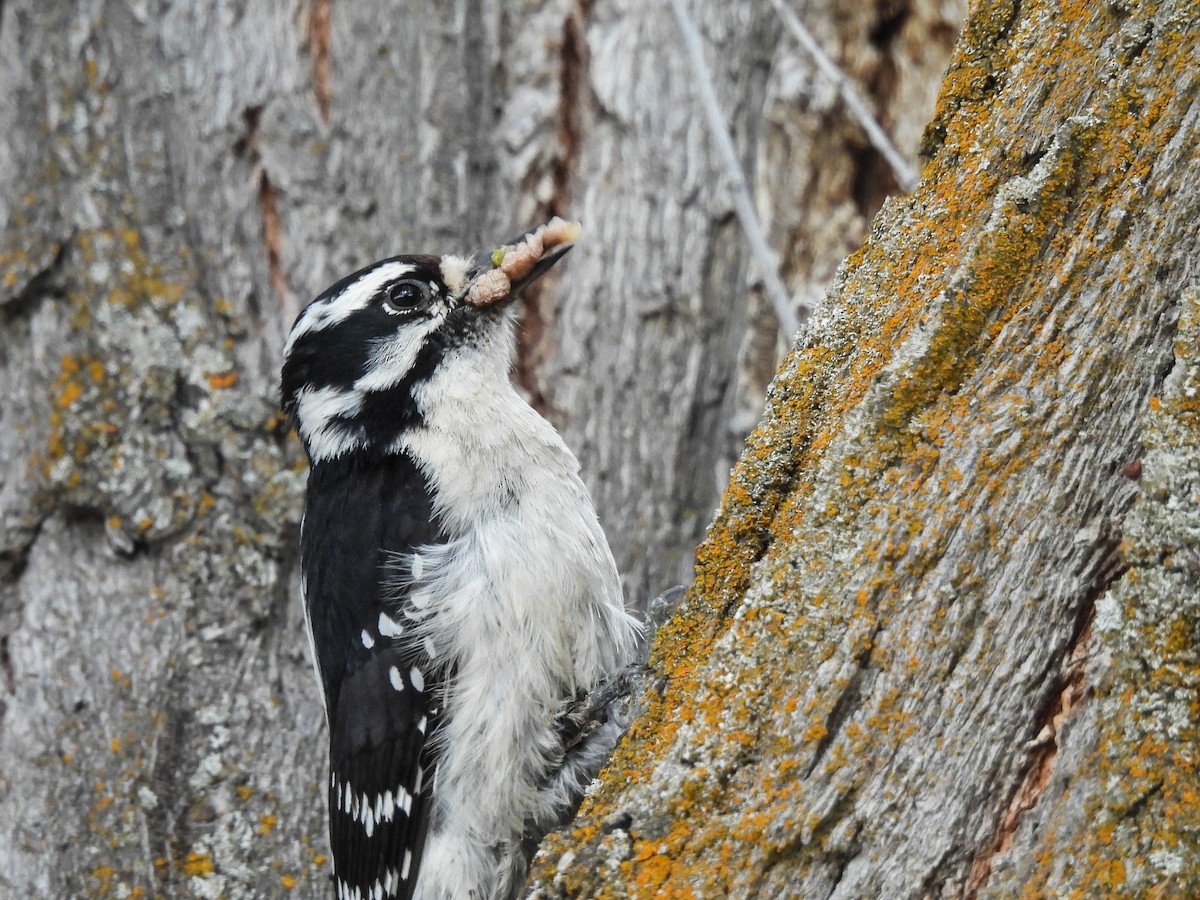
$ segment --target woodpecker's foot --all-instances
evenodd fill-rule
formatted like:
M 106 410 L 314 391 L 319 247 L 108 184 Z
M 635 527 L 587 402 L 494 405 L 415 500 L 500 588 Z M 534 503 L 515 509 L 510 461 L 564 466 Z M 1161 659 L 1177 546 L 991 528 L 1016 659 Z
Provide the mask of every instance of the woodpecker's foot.
M 676 612 L 686 595 L 687 587 L 683 585 L 677 585 L 668 589 L 651 601 L 647 609 L 646 618 L 643 628 L 643 640 L 641 657 L 643 666 L 648 658 L 659 628 Z

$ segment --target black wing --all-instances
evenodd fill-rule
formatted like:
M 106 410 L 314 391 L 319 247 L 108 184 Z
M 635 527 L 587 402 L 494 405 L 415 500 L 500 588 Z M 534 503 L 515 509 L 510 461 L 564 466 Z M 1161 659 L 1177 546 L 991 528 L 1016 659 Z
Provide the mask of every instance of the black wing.
M 432 807 L 431 789 L 437 761 L 430 741 L 438 726 L 443 678 L 420 649 L 404 639 L 403 590 L 393 570 L 396 556 L 445 539 L 434 518 L 430 494 L 421 473 L 406 455 L 370 460 L 343 460 L 319 463 L 311 470 L 301 544 L 307 607 L 327 707 L 330 730 L 330 832 L 337 897 L 412 897 Z

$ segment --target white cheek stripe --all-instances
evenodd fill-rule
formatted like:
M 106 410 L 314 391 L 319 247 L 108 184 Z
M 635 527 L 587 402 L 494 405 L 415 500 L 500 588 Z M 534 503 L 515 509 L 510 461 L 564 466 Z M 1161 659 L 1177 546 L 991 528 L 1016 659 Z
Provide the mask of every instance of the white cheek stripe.
M 361 446 L 364 442 L 360 429 L 352 428 L 330 427 L 318 432 L 312 437 L 307 439 L 309 452 L 313 461 L 317 462 L 338 457 Z
M 400 382 L 411 369 L 428 334 L 436 329 L 442 322 L 442 317 L 435 316 L 417 321 L 412 321 L 402 326 L 396 334 L 377 343 L 367 366 L 366 373 L 355 382 L 353 387 L 355 391 L 366 392 L 387 390 Z
M 311 455 L 316 461 L 334 457 L 358 445 L 361 441 L 359 430 L 353 426 L 335 424 L 336 419 L 353 417 L 361 408 L 363 398 L 362 394 L 333 387 L 326 387 L 315 389 L 305 387 L 296 393 L 298 427 Z
M 360 394 L 335 387 L 312 388 L 304 387 L 297 392 L 297 419 L 306 437 L 310 437 L 321 431 L 334 419 L 352 417 L 360 410 L 363 398 Z

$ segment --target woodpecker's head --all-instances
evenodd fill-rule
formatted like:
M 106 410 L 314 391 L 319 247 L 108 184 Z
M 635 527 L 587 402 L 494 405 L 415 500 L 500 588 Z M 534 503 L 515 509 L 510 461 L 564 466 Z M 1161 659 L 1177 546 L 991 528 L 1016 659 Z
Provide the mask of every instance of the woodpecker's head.
M 477 256 L 400 256 L 382 260 L 340 280 L 312 301 L 296 320 L 285 347 L 281 389 L 283 410 L 293 417 L 312 463 L 334 459 L 352 452 L 387 453 L 405 429 L 421 424 L 420 388 L 446 360 L 474 351 L 485 362 L 480 378 L 507 378 L 513 343 L 511 302 L 525 287 L 549 269 L 572 246 L 580 231 L 578 224 L 556 218 L 511 243 Z

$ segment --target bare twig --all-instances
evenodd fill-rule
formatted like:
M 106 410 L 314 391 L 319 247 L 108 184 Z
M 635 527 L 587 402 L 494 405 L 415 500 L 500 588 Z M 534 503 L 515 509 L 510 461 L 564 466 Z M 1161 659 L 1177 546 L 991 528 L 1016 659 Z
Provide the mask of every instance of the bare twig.
M 799 316 L 792 310 L 791 299 L 780 277 L 778 258 L 768 243 L 756 213 L 753 200 L 716 95 L 712 78 L 704 58 L 702 39 L 693 21 L 680 0 L 672 0 L 673 11 L 682 33 L 695 79 L 698 86 L 710 129 L 725 166 L 726 174 L 734 194 L 735 208 L 786 341 L 790 343 L 802 320 L 806 320 L 810 312 L 806 304 L 799 307 Z
M 899 185 L 905 192 L 913 192 L 918 180 L 914 171 L 877 121 L 855 87 L 852 81 L 824 52 L 796 14 L 783 0 L 770 0 L 785 24 L 807 53 L 812 57 L 820 71 L 834 84 L 851 114 L 865 131 L 870 142 L 891 167 Z

